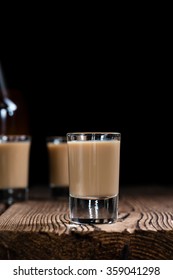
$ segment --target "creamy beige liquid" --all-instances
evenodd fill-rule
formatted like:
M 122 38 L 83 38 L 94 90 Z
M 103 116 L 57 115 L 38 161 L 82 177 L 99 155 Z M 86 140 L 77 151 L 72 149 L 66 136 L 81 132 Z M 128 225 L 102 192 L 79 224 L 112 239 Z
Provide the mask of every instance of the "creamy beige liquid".
M 69 186 L 68 166 L 68 158 L 67 143 L 47 143 L 49 159 L 49 170 L 50 186 L 52 187 L 56 187 L 60 186 L 61 187 L 65 187 Z
M 4 142 L 0 143 L 0 189 L 19 188 L 24 188 L 28 187 L 28 182 L 29 164 L 29 160 L 30 142 Z
M 109 197 L 117 195 L 119 190 L 119 174 L 120 152 L 120 142 L 121 141 L 117 140 L 109 141 L 86 141 L 68 142 L 69 154 L 70 185 L 70 195 L 77 197 Z

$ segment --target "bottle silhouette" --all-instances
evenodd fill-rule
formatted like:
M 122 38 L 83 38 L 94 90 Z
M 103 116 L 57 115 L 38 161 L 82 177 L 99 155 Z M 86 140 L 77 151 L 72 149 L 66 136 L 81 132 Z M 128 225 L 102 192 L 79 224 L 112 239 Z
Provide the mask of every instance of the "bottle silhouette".
M 0 202 L 4 203 L 7 207 L 15 202 L 24 200 L 28 199 L 29 173 L 29 164 L 30 150 L 31 138 L 29 135 L 28 117 L 26 105 L 20 91 L 15 89 L 7 89 L 2 71 L 1 64 L 0 65 Z
M 30 133 L 29 124 L 29 118 L 26 104 L 21 92 L 19 90 L 13 89 L 8 89 L 5 83 L 5 81 L 1 65 L 0 63 L 0 135 L 5 135 L 5 134 L 9 135 L 20 134 L 28 134 Z

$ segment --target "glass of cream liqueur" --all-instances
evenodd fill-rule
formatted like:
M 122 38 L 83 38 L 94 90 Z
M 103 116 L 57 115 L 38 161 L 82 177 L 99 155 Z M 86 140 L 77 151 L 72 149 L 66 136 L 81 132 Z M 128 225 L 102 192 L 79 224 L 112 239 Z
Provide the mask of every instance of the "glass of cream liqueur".
M 31 140 L 31 136 L 27 135 L 0 135 L 0 201 L 8 205 L 10 205 L 15 202 L 22 201 L 28 199 L 28 188 L 29 170 L 30 152 Z
M 49 169 L 49 185 L 51 192 L 52 198 L 54 198 L 63 197 L 63 196 L 68 198 L 69 192 L 69 185 L 68 164 L 68 160 L 67 143 L 66 136 L 49 136 L 51 137 L 47 137 L 47 149 L 48 153 Z
M 118 215 L 119 178 L 120 160 L 120 148 L 121 134 L 118 132 L 75 132 L 73 133 L 67 133 L 68 158 L 69 164 L 69 202 L 70 220 L 75 223 L 86 223 L 99 224 L 112 223 L 116 222 Z

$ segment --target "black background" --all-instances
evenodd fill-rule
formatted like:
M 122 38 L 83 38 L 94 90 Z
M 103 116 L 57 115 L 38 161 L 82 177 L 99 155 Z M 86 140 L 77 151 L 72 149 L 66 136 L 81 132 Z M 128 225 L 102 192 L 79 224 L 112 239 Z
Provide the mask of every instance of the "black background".
M 33 140 L 31 153 L 30 172 L 30 185 L 47 184 L 48 180 L 48 167 L 45 140 L 48 135 L 64 135 L 68 132 L 77 131 L 116 131 L 121 132 L 121 152 L 120 185 L 143 185 L 143 184 L 171 186 L 173 182 L 172 161 L 172 127 L 172 79 L 170 69 L 170 49 L 169 36 L 157 28 L 154 32 L 146 33 L 145 29 L 133 31 L 129 29 L 119 35 L 114 31 L 110 32 L 101 28 L 94 29 L 90 35 L 86 29 L 78 31 L 68 27 L 63 34 L 58 32 L 45 32 L 44 28 L 35 31 L 35 35 L 19 42 L 16 33 L 10 45 L 6 41 L 1 52 L 1 64 L 8 89 L 18 89 L 26 101 L 30 125 L 30 131 Z

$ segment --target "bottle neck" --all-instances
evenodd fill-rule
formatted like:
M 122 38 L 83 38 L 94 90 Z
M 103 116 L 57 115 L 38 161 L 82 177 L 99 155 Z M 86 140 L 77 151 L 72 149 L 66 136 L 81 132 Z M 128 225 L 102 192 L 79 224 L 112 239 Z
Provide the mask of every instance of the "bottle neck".
M 2 109 L 6 109 L 9 115 L 13 115 L 17 108 L 17 105 L 9 98 L 5 96 L 5 98 L 3 95 L 1 91 L 0 92 L 0 110 Z
M 16 123 L 16 116 L 17 106 L 11 99 L 9 94 L 9 90 L 6 85 L 2 69 L 0 63 L 0 134 L 6 134 L 15 133 L 17 124 Z

